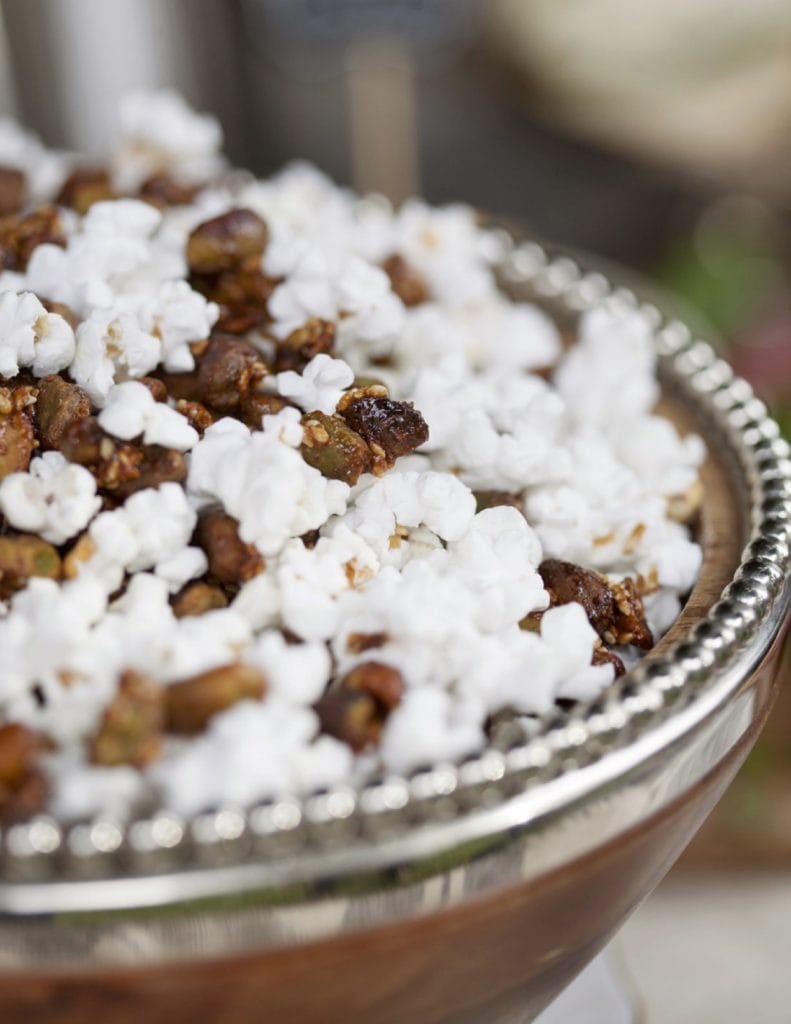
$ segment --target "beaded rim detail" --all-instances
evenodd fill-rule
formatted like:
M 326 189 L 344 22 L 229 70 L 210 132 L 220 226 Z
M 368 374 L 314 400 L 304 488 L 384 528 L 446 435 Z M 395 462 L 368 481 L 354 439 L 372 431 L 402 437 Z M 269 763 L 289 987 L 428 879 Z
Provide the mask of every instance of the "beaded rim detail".
M 302 798 L 282 799 L 248 808 L 226 807 L 185 820 L 165 811 L 123 824 L 104 818 L 63 827 L 46 814 L 0 830 L 0 867 L 4 882 L 107 878 L 244 862 L 250 859 L 279 858 L 307 849 L 317 854 L 355 840 L 375 839 L 386 830 L 439 821 L 485 807 L 587 765 L 636 741 L 696 699 L 713 679 L 709 669 L 723 670 L 758 636 L 762 622 L 782 610 L 791 560 L 791 455 L 778 427 L 754 392 L 706 342 L 697 339 L 682 322 L 666 317 L 659 307 L 563 254 L 554 256 L 536 242 L 515 243 L 510 233 L 499 231 L 506 253 L 500 268 L 505 285 L 530 291 L 534 300 L 575 316 L 600 303 L 641 313 L 653 331 L 661 375 L 696 404 L 737 459 L 748 488 L 749 539 L 732 580 L 706 615 L 666 653 L 647 657 L 593 702 L 544 719 L 535 735 L 506 747 L 491 745 L 459 764 L 442 764 L 406 777 L 388 777 L 360 788 L 341 787 Z

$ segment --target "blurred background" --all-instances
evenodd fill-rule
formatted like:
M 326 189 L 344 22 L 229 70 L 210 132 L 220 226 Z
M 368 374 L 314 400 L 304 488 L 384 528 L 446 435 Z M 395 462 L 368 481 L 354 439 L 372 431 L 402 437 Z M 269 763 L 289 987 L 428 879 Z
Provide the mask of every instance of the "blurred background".
M 167 0 L 3 0 L 0 39 L 0 113 L 14 114 L 48 143 L 100 156 L 115 133 L 118 98 L 130 88 L 174 86 L 196 107 L 221 118 L 231 161 L 263 174 L 296 157 L 308 158 L 341 182 L 386 193 L 396 201 L 417 192 L 436 202 L 460 199 L 521 221 L 541 237 L 597 253 L 648 274 L 694 313 L 785 425 L 791 429 L 791 1 L 661 0 L 636 4 L 629 0 Z M 791 941 L 791 688 L 787 684 L 768 728 L 737 781 L 666 883 L 629 924 L 620 941 L 650 1024 L 678 1021 L 767 1024 L 791 1020 L 791 985 L 785 965 Z

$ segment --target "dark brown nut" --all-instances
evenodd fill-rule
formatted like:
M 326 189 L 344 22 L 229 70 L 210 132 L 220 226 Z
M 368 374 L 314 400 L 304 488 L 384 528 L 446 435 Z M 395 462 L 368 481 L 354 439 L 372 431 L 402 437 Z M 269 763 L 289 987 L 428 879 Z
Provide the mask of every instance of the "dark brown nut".
M 42 737 L 24 725 L 15 723 L 0 726 L 0 788 L 13 789 L 21 783 L 31 768 L 37 755 L 44 747 Z
M 144 675 L 130 670 L 122 674 L 116 696 L 105 710 L 98 730 L 90 743 L 90 759 L 92 763 L 106 766 L 129 765 L 141 768 L 155 760 L 160 756 L 165 717 L 163 688 Z
M 221 308 L 215 329 L 238 335 L 269 322 L 268 300 L 280 280 L 268 277 L 260 267 L 260 257 L 253 257 L 236 269 L 226 271 L 214 277 L 193 276 L 190 283 Z
M 351 689 L 334 684 L 322 697 L 314 707 L 320 721 L 322 731 L 345 743 L 356 752 L 377 744 L 380 738 L 384 719 L 381 707 L 373 696 L 360 689 Z
M 383 460 L 390 467 L 398 457 L 409 454 L 429 439 L 428 427 L 422 416 L 411 403 L 395 401 L 385 397 L 362 397 L 349 404 L 341 413 L 347 424 L 365 440 L 375 455 Z
M 619 582 L 611 584 L 615 606 L 615 612 L 613 618 L 612 639 L 608 634 L 603 637 L 607 642 L 622 645 L 633 645 L 646 650 L 653 646 L 653 637 L 646 621 L 642 601 L 637 592 L 635 581 L 629 576 Z
M 519 627 L 523 630 L 535 633 L 540 633 L 541 621 L 543 615 L 543 611 L 534 611 L 525 616 L 519 623 Z
M 69 207 L 84 215 L 94 203 L 117 198 L 116 194 L 113 188 L 109 171 L 105 168 L 97 167 L 83 167 L 75 170 L 63 183 L 56 200 L 59 205 Z
M 38 385 L 38 396 L 35 408 L 35 420 L 42 449 L 56 449 L 60 447 L 64 432 L 71 422 L 88 418 L 91 413 L 91 403 L 86 393 L 76 385 L 66 381 L 57 374 L 43 378 Z
M 64 246 L 65 240 L 59 211 L 53 206 L 43 206 L 25 215 L 16 215 L 5 217 L 0 220 L 0 268 L 22 271 L 26 268 L 32 252 L 38 245 L 46 243 Z
M 190 401 L 195 400 L 198 393 L 198 371 L 196 370 L 180 373 L 156 372 L 166 386 L 169 397 L 177 401 Z
M 404 681 L 400 672 L 392 666 L 374 661 L 367 661 L 356 666 L 343 676 L 340 682 L 340 686 L 353 690 L 360 690 L 372 696 L 385 711 L 389 711 L 396 707 L 402 699 L 405 687 Z
M 81 322 L 80 316 L 67 304 L 43 298 L 39 296 L 40 301 L 47 311 L 59 315 L 71 326 L 75 331 Z
M 201 436 L 216 420 L 215 415 L 200 402 L 183 399 L 179 399 L 176 403 L 176 410 L 181 414 L 186 417 L 192 427 L 197 430 Z
M 291 332 L 277 347 L 275 358 L 275 369 L 279 372 L 290 370 L 301 371 L 316 355 L 333 351 L 336 335 L 336 328 L 332 322 L 318 318 L 311 318 L 302 326 Z
M 278 395 L 261 392 L 249 392 L 243 396 L 239 412 L 239 416 L 246 425 L 255 430 L 261 430 L 263 416 L 277 414 L 285 408 L 294 407 L 292 402 Z
M 184 184 L 164 173 L 158 173 L 149 178 L 140 186 L 139 197 L 160 208 L 171 206 L 186 205 L 191 203 L 199 189 L 198 187 Z
M 329 416 L 316 411 L 303 417 L 304 438 L 300 449 L 304 460 L 327 478 L 341 480 L 351 485 L 356 484 L 361 474 L 372 469 L 374 460 L 370 449 L 363 438 L 339 416 Z
M 235 209 L 206 221 L 196 227 L 188 238 L 186 252 L 188 266 L 193 273 L 213 275 L 238 267 L 249 257 L 260 257 L 264 252 L 268 239 L 268 230 L 264 221 L 252 211 L 247 209 Z
M 393 254 L 385 260 L 382 266 L 390 279 L 392 289 L 405 305 L 410 307 L 426 302 L 429 298 L 428 286 L 422 276 L 399 254 Z
M 198 390 L 197 398 L 220 412 L 227 413 L 239 409 L 245 394 L 256 389 L 257 384 L 267 375 L 267 368 L 261 356 L 253 346 L 236 338 L 222 335 L 212 338 L 199 364 L 197 380 Z
M 519 495 L 504 491 L 493 490 L 475 491 L 474 493 L 476 500 L 476 513 L 491 508 L 504 506 L 513 507 L 523 512 L 523 507 L 521 499 Z
M 228 600 L 221 587 L 201 581 L 187 585 L 173 600 L 172 605 L 174 614 L 178 618 L 201 615 L 209 611 L 227 607 Z
M 45 577 L 57 580 L 61 574 L 61 558 L 55 547 L 44 540 L 32 534 L 18 534 L 9 536 L 0 536 L 0 598 L 5 598 L 25 585 L 31 577 Z
M 58 448 L 68 460 L 84 466 L 92 472 L 100 488 L 107 491 L 117 491 L 139 480 L 145 452 L 138 445 L 120 442 L 103 431 L 95 415 L 71 420 L 62 431 Z
M 42 810 L 46 799 L 47 788 L 44 776 L 36 766 L 36 757 L 46 747 L 43 738 L 22 724 L 7 724 L 0 727 L 0 823 L 5 824 L 25 819 Z
M 96 416 L 72 416 L 59 432 L 57 447 L 69 461 L 88 466 L 100 463 L 103 458 L 103 452 L 109 452 L 109 446 L 114 446 L 113 439 L 102 430 Z M 58 390 L 56 394 L 63 393 Z
M 223 584 L 241 584 L 261 573 L 265 567 L 265 562 L 263 557 L 255 546 L 242 541 L 238 532 L 238 522 L 232 517 L 219 510 L 205 512 L 199 519 L 196 535 L 197 542 L 206 553 L 209 563 L 209 572 L 214 579 Z
M 156 402 L 166 402 L 168 398 L 168 392 L 167 387 L 164 381 L 155 377 L 145 376 L 138 379 L 139 383 L 143 384 L 149 391 Z
M 29 415 L 23 411 L 12 411 L 9 415 L 0 416 L 0 481 L 12 472 L 27 471 L 36 443 L 34 428 Z
M 539 567 L 539 571 L 553 606 L 576 602 L 582 605 L 591 624 L 602 639 L 609 644 L 632 644 L 647 649 L 653 645 L 653 639 L 645 621 L 642 603 L 636 591 L 634 581 L 628 578 L 619 584 L 612 584 L 604 577 L 597 573 L 568 562 L 555 559 L 546 559 Z
M 615 679 L 625 674 L 625 667 L 621 658 L 617 654 L 607 649 L 600 641 L 594 646 L 591 664 L 595 666 L 605 664 L 609 664 L 614 667 L 615 675 Z
M 383 632 L 375 632 L 373 633 L 352 633 L 347 636 L 346 647 L 348 653 L 353 654 L 359 654 L 366 651 L 379 648 L 388 642 L 389 638 L 387 633 Z
M 165 692 L 167 728 L 172 732 L 191 735 L 201 732 L 214 716 L 242 700 L 260 700 L 266 691 L 266 682 L 262 674 L 255 668 L 238 662 L 205 672 L 167 687 Z
M 17 168 L 3 165 L 0 169 L 0 216 L 4 216 L 17 213 L 24 205 L 27 188 L 27 182 L 25 174 Z
M 109 473 L 96 476 L 100 486 L 115 492 L 119 497 L 124 498 L 138 491 L 148 488 L 158 488 L 161 484 L 170 482 L 181 483 L 186 479 L 188 470 L 185 456 L 181 452 L 156 445 L 147 445 L 140 449 L 129 445 L 118 447 L 116 461 L 108 466 Z M 122 470 L 127 465 L 132 469 L 132 461 L 126 461 L 127 454 L 130 459 L 134 456 L 134 472 L 123 473 L 116 483 L 113 477 L 115 466 L 120 464 Z

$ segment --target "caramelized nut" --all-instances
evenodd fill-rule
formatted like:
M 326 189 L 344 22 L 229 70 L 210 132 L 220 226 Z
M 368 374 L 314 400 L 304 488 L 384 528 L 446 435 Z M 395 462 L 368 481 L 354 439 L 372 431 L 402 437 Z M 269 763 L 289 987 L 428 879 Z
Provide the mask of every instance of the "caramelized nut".
M 70 423 L 76 420 L 84 419 L 91 415 L 91 403 L 86 393 L 76 385 L 68 382 L 56 374 L 43 378 L 38 385 L 38 395 L 35 411 L 35 419 L 41 444 L 44 449 L 59 449 L 64 432 Z
M 43 774 L 36 768 L 35 761 L 44 744 L 42 738 L 27 727 L 20 724 L 7 724 L 0 727 L 0 823 L 6 824 L 27 818 L 43 809 L 47 787 Z
M 521 499 L 518 495 L 507 491 L 491 490 L 475 491 L 474 494 L 476 501 L 476 513 L 491 508 L 504 506 L 513 507 L 520 511 L 524 511 Z
M 184 734 L 194 734 L 203 730 L 214 716 L 244 699 L 260 700 L 264 695 L 266 687 L 264 676 L 256 669 L 238 662 L 208 671 L 168 686 L 165 691 L 167 728 L 171 731 Z
M 17 534 L 10 536 L 0 536 L 0 597 L 6 597 L 25 585 L 31 577 L 42 577 L 57 579 L 61 576 L 61 558 L 55 547 L 46 541 L 32 534 Z
M 186 253 L 188 265 L 192 273 L 213 275 L 240 266 L 245 259 L 252 256 L 259 257 L 263 254 L 268 238 L 268 229 L 263 220 L 250 209 L 235 209 L 199 224 L 188 237 Z
M 607 644 L 632 644 L 647 649 L 653 645 L 653 639 L 645 619 L 643 606 L 632 579 L 628 578 L 617 584 L 612 584 L 603 576 L 574 564 L 555 559 L 546 559 L 539 567 L 539 572 L 550 597 L 551 605 L 560 605 L 573 602 L 581 603 L 592 626 Z
M 43 206 L 25 215 L 11 215 L 0 220 L 0 268 L 22 271 L 26 268 L 32 252 L 38 245 L 46 243 L 64 246 L 65 242 L 59 211 L 53 206 Z
M 164 695 L 161 687 L 143 675 L 134 671 L 126 671 L 121 676 L 116 696 L 104 712 L 99 729 L 90 744 L 90 758 L 93 763 L 107 766 L 127 764 L 142 768 L 159 757 L 164 725 Z
M 383 716 L 377 701 L 368 693 L 335 685 L 326 692 L 315 706 L 315 710 L 319 718 L 323 732 L 344 742 L 356 752 L 360 752 L 367 747 L 378 743 L 383 725 Z
M 239 408 L 246 393 L 254 391 L 256 386 L 267 374 L 266 366 L 257 350 L 251 345 L 236 338 L 220 335 L 212 338 L 200 362 L 197 375 L 198 397 L 208 405 L 221 412 L 233 412 Z
M 351 485 L 356 484 L 361 474 L 370 470 L 374 465 L 371 450 L 361 436 L 348 426 L 340 416 L 329 416 L 316 411 L 303 417 L 304 438 L 300 450 L 305 461 L 318 470 L 327 478 L 341 480 Z
M 186 417 L 192 427 L 202 436 L 205 431 L 215 422 L 215 416 L 202 403 L 185 399 L 179 399 L 176 403 L 176 410 L 182 415 Z
M 172 605 L 175 616 L 179 618 L 190 616 L 198 616 L 212 610 L 226 607 L 228 603 L 227 597 L 220 587 L 201 581 L 187 585 L 173 600 Z
M 387 466 L 391 466 L 399 456 L 409 454 L 428 440 L 429 432 L 424 419 L 411 403 L 395 401 L 385 397 L 361 397 L 345 407 L 341 413 L 347 424 L 365 440 L 376 455 L 380 453 Z
M 382 266 L 390 279 L 392 289 L 405 305 L 409 307 L 426 302 L 429 297 L 428 288 L 424 279 L 400 254 L 393 254 L 385 260 Z
M 262 420 L 265 415 L 274 415 L 288 407 L 293 407 L 293 403 L 281 396 L 262 392 L 249 392 L 243 396 L 239 415 L 243 422 L 252 429 L 259 431 L 262 427 Z
M 17 168 L 3 165 L 0 168 L 0 216 L 5 216 L 17 213 L 24 205 L 27 188 L 27 182 L 25 174 Z
M 234 518 L 219 510 L 213 510 L 203 514 L 199 520 L 197 530 L 197 542 L 207 554 L 210 574 L 219 582 L 225 584 L 241 584 L 261 573 L 265 567 L 265 561 L 255 545 L 242 542 L 238 532 L 238 523 Z
M 351 690 L 361 690 L 371 695 L 385 709 L 389 711 L 396 707 L 401 701 L 405 687 L 403 678 L 400 672 L 392 666 L 374 661 L 368 661 L 360 664 L 349 671 L 341 680 L 341 685 Z
M 13 472 L 24 471 L 28 469 L 36 443 L 34 430 L 30 417 L 24 411 L 12 411 L 8 414 L 0 416 L 0 480 Z M 0 389 L 6 393 L 8 389 Z
M 77 168 L 64 182 L 61 188 L 56 201 L 60 205 L 69 207 L 84 215 L 95 202 L 115 199 L 116 195 L 113 189 L 109 171 L 105 168 L 93 167 Z
M 302 326 L 291 332 L 277 347 L 275 359 L 275 368 L 278 372 L 290 370 L 300 371 L 318 354 L 332 352 L 335 344 L 336 330 L 332 322 L 318 318 L 311 318 Z
M 151 175 L 140 187 L 139 197 L 160 208 L 171 206 L 186 205 L 192 202 L 198 190 L 196 186 L 186 185 L 177 181 L 165 173 Z
M 373 661 L 359 664 L 328 689 L 315 706 L 323 731 L 346 743 L 356 752 L 378 743 L 383 725 L 389 712 L 400 702 L 404 691 L 404 681 L 399 671 L 390 666 Z

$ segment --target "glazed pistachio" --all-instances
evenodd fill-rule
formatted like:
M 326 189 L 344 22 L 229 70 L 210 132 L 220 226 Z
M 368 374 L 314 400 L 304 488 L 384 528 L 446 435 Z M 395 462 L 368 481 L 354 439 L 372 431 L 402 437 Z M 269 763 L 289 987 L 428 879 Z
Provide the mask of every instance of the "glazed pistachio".
M 143 767 L 155 760 L 160 754 L 164 724 L 164 698 L 162 688 L 142 674 L 128 670 L 121 675 L 116 696 L 105 710 L 98 730 L 90 744 L 90 760 L 96 764 L 110 766 L 127 764 L 137 767 Z
M 262 572 L 265 567 L 264 558 L 254 545 L 243 542 L 239 536 L 237 520 L 219 510 L 211 510 L 201 515 L 196 532 L 197 543 L 202 547 L 208 558 L 210 575 L 219 583 L 237 585 L 247 581 Z
M 0 823 L 7 824 L 17 820 L 23 820 L 42 810 L 47 796 L 47 788 L 44 776 L 36 766 L 36 758 L 44 746 L 42 738 L 26 726 L 14 722 L 0 726 Z
M 399 254 L 393 254 L 385 260 L 382 266 L 390 279 L 392 289 L 405 305 L 409 307 L 426 302 L 429 297 L 428 287 L 424 279 L 415 268 L 410 265 L 404 257 Z
M 317 469 L 327 478 L 340 480 L 351 485 L 356 484 L 361 474 L 371 469 L 373 462 L 371 450 L 361 436 L 357 433 L 339 416 L 314 412 L 303 417 L 304 436 L 301 448 L 302 455 L 307 463 Z
M 224 592 L 219 586 L 202 581 L 198 581 L 190 584 L 181 591 L 172 601 L 173 612 L 177 618 L 201 615 L 209 611 L 228 606 L 228 600 Z
M 57 580 L 61 574 L 61 559 L 57 550 L 53 545 L 33 534 L 17 534 L 9 536 L 0 536 L 0 597 L 6 596 L 25 585 L 31 577 L 44 577 Z
M 254 390 L 267 373 L 267 368 L 257 350 L 250 344 L 233 337 L 220 335 L 212 338 L 199 364 L 197 376 L 197 397 L 211 408 L 223 413 L 233 412 L 241 406 L 244 396 Z
M 275 358 L 275 368 L 278 372 L 290 370 L 300 371 L 317 355 L 332 352 L 335 344 L 336 330 L 334 323 L 318 318 L 311 318 L 305 324 L 291 332 L 277 347 Z
M 237 267 L 249 256 L 261 257 L 268 241 L 268 229 L 263 220 L 250 209 L 235 209 L 199 224 L 188 237 L 186 252 L 187 260 L 191 272 L 199 274 L 215 274 Z
M 91 403 L 86 393 L 76 385 L 68 382 L 58 375 L 52 375 L 43 378 L 38 385 L 38 396 L 35 408 L 35 420 L 42 448 L 46 449 L 59 449 L 63 435 L 69 424 L 76 420 L 84 419 L 91 415 Z
M 202 731 L 216 714 L 245 699 L 260 700 L 265 693 L 266 685 L 263 675 L 255 668 L 239 663 L 234 663 L 199 674 L 168 686 L 165 691 L 167 729 L 175 733 L 194 734 Z
M 112 184 L 109 170 L 101 167 L 84 167 L 76 169 L 64 182 L 57 197 L 57 204 L 69 207 L 81 214 L 85 214 L 94 203 L 117 198 Z

